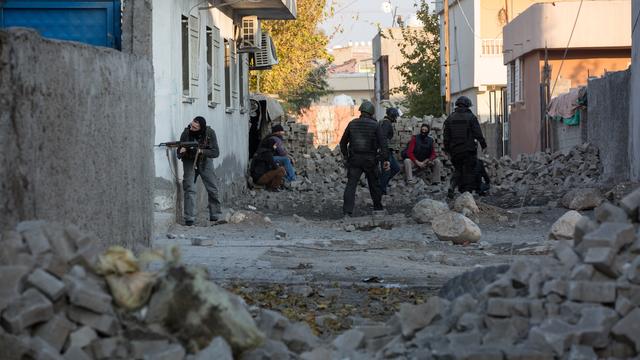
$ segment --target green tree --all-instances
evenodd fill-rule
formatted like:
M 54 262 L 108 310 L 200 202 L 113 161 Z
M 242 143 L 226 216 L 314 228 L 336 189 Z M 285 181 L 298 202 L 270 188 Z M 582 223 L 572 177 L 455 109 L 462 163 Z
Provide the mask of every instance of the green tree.
M 434 115 L 441 115 L 443 111 L 442 98 L 440 92 L 440 50 L 439 23 L 437 14 L 430 11 L 428 3 L 424 0 L 420 0 L 420 2 L 415 4 L 417 8 L 417 17 L 423 23 L 423 28 L 413 28 L 400 24 L 403 38 L 400 42 L 400 51 L 406 61 L 397 67 L 404 80 L 403 85 L 392 90 L 392 93 L 404 93 L 406 97 L 402 104 L 409 108 L 409 115 L 413 116 Z
M 282 20 L 271 20 L 262 22 L 262 28 L 270 34 L 276 47 L 279 63 L 269 70 L 263 71 L 252 71 L 251 78 L 251 86 L 253 91 L 258 90 L 263 93 L 277 94 L 286 101 L 290 99 L 296 103 L 290 107 L 297 111 L 308 102 L 300 100 L 302 95 L 307 94 L 313 97 L 317 96 L 313 89 L 318 88 L 322 90 L 322 83 L 318 82 L 318 76 L 326 76 L 326 68 L 323 70 L 317 66 L 318 61 L 329 60 L 330 56 L 326 49 L 329 39 L 317 26 L 332 12 L 325 13 L 324 8 L 327 0 L 297 0 L 297 19 L 292 21 Z M 258 72 L 260 77 L 259 82 L 259 89 L 257 89 L 257 80 Z M 322 96 L 322 91 L 318 95 Z
M 309 72 L 305 81 L 296 88 L 287 92 L 284 96 L 285 104 L 288 111 L 299 113 L 304 109 L 309 108 L 313 102 L 330 93 L 329 86 L 326 80 L 327 78 L 328 63 L 326 64 L 318 65 Z

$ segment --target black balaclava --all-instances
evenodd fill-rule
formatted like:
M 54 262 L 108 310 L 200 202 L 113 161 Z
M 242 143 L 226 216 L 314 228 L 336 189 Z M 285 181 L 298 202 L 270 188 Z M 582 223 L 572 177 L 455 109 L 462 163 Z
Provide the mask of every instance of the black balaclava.
M 420 130 L 420 135 L 423 137 L 425 137 L 429 135 L 430 129 L 429 125 L 427 124 L 422 124 Z M 423 134 L 423 129 L 426 128 L 427 130 L 426 135 L 424 132 Z
M 199 123 L 200 125 L 200 131 L 196 133 L 204 133 L 206 130 L 206 122 L 205 118 L 201 116 L 198 116 L 194 118 L 194 121 Z

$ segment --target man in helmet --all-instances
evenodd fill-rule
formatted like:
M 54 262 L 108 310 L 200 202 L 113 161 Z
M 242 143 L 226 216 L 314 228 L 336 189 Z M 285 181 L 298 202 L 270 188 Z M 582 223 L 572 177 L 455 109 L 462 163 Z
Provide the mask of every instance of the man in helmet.
M 455 172 L 451 180 L 448 197 L 453 197 L 456 186 L 460 192 L 473 191 L 475 187 L 475 176 L 474 172 L 477 161 L 477 143 L 479 143 L 484 151 L 487 146 L 477 119 L 470 109 L 472 103 L 470 99 L 465 96 L 461 96 L 456 100 L 454 112 L 448 116 L 444 123 L 444 150 L 450 157 L 455 169 Z
M 343 211 L 345 216 L 352 216 L 354 208 L 356 188 L 362 173 L 365 173 L 371 197 L 373 201 L 374 210 L 383 210 L 381 192 L 377 166 L 378 154 L 383 160 L 383 166 L 385 170 L 389 169 L 389 151 L 386 139 L 374 116 L 375 111 L 374 106 L 371 102 L 364 100 L 359 109 L 361 113 L 360 117 L 353 120 L 348 124 L 340 141 L 340 147 L 347 171 L 348 178 L 343 198 Z
M 384 160 L 388 160 L 390 166 L 388 170 L 384 170 L 384 161 L 381 161 L 381 170 L 380 185 L 383 196 L 387 194 L 387 188 L 390 181 L 400 170 L 400 168 L 395 156 L 390 148 L 389 151 L 389 155 L 388 159 L 382 159 Z M 381 130 L 388 143 L 393 138 L 394 132 L 393 122 L 394 124 L 400 115 L 399 109 L 392 107 L 386 109 L 386 115 L 380 124 Z

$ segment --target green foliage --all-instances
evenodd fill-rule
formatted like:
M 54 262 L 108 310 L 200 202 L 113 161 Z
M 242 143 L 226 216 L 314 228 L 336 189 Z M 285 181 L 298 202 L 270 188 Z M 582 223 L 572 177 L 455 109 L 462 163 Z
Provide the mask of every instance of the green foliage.
M 327 76 L 328 64 L 324 64 L 313 68 L 308 74 L 305 82 L 296 88 L 288 92 L 283 96 L 287 110 L 292 112 L 299 113 L 304 109 L 309 108 L 313 102 L 330 93 L 329 86 L 326 80 Z
M 404 93 L 406 97 L 402 105 L 409 107 L 409 116 L 439 115 L 443 113 L 442 98 L 440 94 L 440 45 L 438 16 L 430 11 L 428 3 L 424 0 L 414 5 L 418 8 L 417 16 L 424 26 L 420 29 L 408 27 L 400 23 L 403 37 L 400 43 L 400 51 L 406 61 L 397 67 L 404 80 L 403 85 L 395 89 L 392 89 L 392 93 Z

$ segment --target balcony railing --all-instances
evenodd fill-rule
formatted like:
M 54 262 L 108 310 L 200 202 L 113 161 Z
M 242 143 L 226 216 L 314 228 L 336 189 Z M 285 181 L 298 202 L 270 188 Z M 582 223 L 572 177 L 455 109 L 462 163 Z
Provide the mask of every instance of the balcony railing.
M 502 56 L 503 50 L 503 43 L 502 39 L 482 39 L 481 41 L 482 51 L 481 56 Z

